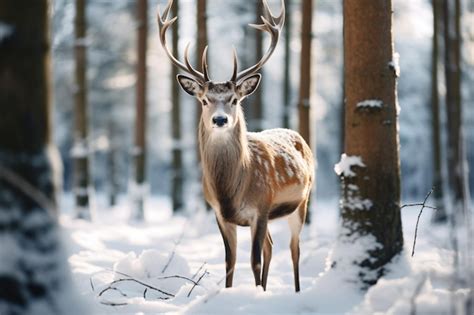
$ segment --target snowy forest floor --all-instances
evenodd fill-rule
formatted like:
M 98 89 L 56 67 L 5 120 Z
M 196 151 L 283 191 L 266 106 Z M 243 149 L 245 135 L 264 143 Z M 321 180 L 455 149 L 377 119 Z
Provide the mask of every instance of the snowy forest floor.
M 415 257 L 410 257 L 418 208 L 402 209 L 405 246 L 405 253 L 390 265 L 391 271 L 365 293 L 358 290 L 354 285 L 343 280 L 342 271 L 326 271 L 326 261 L 338 233 L 338 200 L 316 202 L 313 208 L 312 225 L 302 231 L 300 272 L 302 292 L 295 295 L 289 245 L 289 231 L 285 220 L 271 222 L 270 229 L 274 244 L 267 291 L 255 287 L 250 264 L 250 233 L 248 228 L 238 228 L 238 257 L 234 279 L 234 289 L 224 289 L 224 246 L 212 213 L 198 213 L 193 216 L 173 216 L 166 199 L 151 198 L 146 206 L 147 223 L 129 223 L 127 205 L 98 211 L 94 223 L 72 219 L 70 213 L 65 213 L 60 220 L 67 240 L 66 249 L 76 285 L 85 302 L 98 314 L 146 314 L 167 313 L 232 314 L 344 314 L 410 314 L 445 314 L 465 300 L 469 293 L 469 289 L 453 287 L 453 252 L 450 248 L 449 233 L 447 227 L 431 225 L 431 209 L 426 209 L 420 222 Z M 65 198 L 64 208 L 72 209 L 72 198 Z M 458 270 L 459 278 L 468 277 Z

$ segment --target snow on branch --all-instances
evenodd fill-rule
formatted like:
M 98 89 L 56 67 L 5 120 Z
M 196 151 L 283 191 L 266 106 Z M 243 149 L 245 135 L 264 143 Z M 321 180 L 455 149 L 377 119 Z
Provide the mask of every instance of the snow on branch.
M 378 108 L 379 109 L 383 107 L 383 101 L 374 99 L 369 99 L 357 103 L 356 107 L 358 108 L 356 109 L 366 109 L 370 108 L 374 109 Z
M 334 170 L 338 176 L 351 177 L 355 177 L 356 173 L 350 168 L 355 167 L 366 167 L 366 166 L 363 162 L 361 157 L 359 156 L 349 156 L 344 153 L 341 155 L 341 159 L 339 163 L 338 163 L 334 166 Z

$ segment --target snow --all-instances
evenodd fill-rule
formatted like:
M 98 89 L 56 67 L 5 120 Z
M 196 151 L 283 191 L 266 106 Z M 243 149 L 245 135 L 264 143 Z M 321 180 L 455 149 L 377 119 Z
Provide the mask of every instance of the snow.
M 74 158 L 82 158 L 87 157 L 89 153 L 89 149 L 87 144 L 87 140 L 83 139 L 76 141 L 70 151 L 70 156 Z
M 388 63 L 389 67 L 394 70 L 396 77 L 399 77 L 400 75 L 400 65 L 399 61 L 400 59 L 400 55 L 398 52 L 394 52 L 393 56 L 393 60 Z
M 10 25 L 3 22 L 0 22 L 0 42 L 12 35 L 14 30 L 13 26 Z
M 356 174 L 351 168 L 355 166 L 360 167 L 365 167 L 365 165 L 362 161 L 361 157 L 359 156 L 349 156 L 344 153 L 341 156 L 340 162 L 339 162 L 334 166 L 334 170 L 338 176 L 350 177 L 354 177 L 357 175 Z
M 365 101 L 358 102 L 356 106 L 358 108 L 382 108 L 383 104 L 384 103 L 380 100 L 363 100 Z
M 302 292 L 294 294 L 293 278 L 290 254 L 288 246 L 290 235 L 285 219 L 270 224 L 274 245 L 267 292 L 255 287 L 250 264 L 250 234 L 248 228 L 238 228 L 238 254 L 233 288 L 225 290 L 223 281 L 225 276 L 224 249 L 213 213 L 199 212 L 189 217 L 173 216 L 168 199 L 154 196 L 146 203 L 147 222 L 129 224 L 128 217 L 130 210 L 126 204 L 97 212 L 97 222 L 76 221 L 67 213 L 61 217 L 61 223 L 70 238 L 68 244 L 69 259 L 78 288 L 96 314 L 155 314 L 159 313 L 188 314 L 296 314 L 300 313 L 375 314 L 408 314 L 415 306 L 418 314 L 445 313 L 450 309 L 450 288 L 454 271 L 453 264 L 454 253 L 446 243 L 449 231 L 444 227 L 431 226 L 427 217 L 421 219 L 415 257 L 408 257 L 409 247 L 388 266 L 389 272 L 365 293 L 353 281 L 359 270 L 353 263 L 362 260 L 364 251 L 380 246 L 371 236 L 358 236 L 356 244 L 345 238 L 338 240 L 338 219 L 337 200 L 313 201 L 313 226 L 304 228 L 302 233 L 300 271 Z M 407 210 L 403 215 L 405 243 L 411 244 L 417 212 Z M 461 286 L 453 291 L 455 301 L 464 302 L 469 291 Z M 168 296 L 149 288 L 144 295 L 146 287 L 135 280 L 173 295 Z M 125 279 L 112 285 L 116 289 L 108 289 L 99 297 L 100 292 L 109 287 L 113 281 Z M 67 195 L 63 202 L 67 210 L 72 202 Z M 109 303 L 125 304 L 121 306 L 104 305 Z M 199 284 L 192 288 L 199 279 Z

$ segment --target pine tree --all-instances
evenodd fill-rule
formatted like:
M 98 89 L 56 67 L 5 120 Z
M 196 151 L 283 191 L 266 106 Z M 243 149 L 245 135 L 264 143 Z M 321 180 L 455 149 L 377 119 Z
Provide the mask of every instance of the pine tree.
M 433 222 L 445 222 L 447 218 L 445 209 L 443 205 L 443 180 L 442 173 L 441 140 L 440 109 L 439 91 L 438 87 L 439 81 L 438 74 L 439 52 L 439 44 L 438 40 L 440 31 L 440 23 L 442 14 L 442 4 L 441 0 L 432 0 L 433 18 L 432 62 L 431 69 L 431 110 L 432 118 L 431 122 L 432 136 L 433 160 L 433 185 L 434 189 L 433 194 L 436 206 L 438 210 L 434 213 Z
M 88 94 L 87 81 L 87 39 L 86 4 L 86 0 L 76 0 L 75 5 L 76 13 L 74 22 L 75 34 L 75 78 L 76 82 L 74 111 L 75 121 L 74 146 L 72 154 L 74 162 L 74 190 L 76 201 L 76 218 L 91 220 L 90 199 L 89 193 L 90 185 L 89 162 L 88 107 L 87 92 Z
M 448 145 L 447 150 L 448 172 L 448 184 L 452 202 L 454 207 L 454 211 L 459 214 L 462 208 L 462 204 L 465 199 L 465 173 L 464 169 L 465 157 L 462 133 L 461 78 L 461 34 L 460 29 L 461 9 L 460 0 L 450 1 L 444 0 L 444 30 L 445 52 L 446 103 L 447 117 L 447 131 Z
M 314 0 L 303 0 L 302 5 L 303 19 L 302 17 L 301 40 L 302 45 L 301 48 L 300 71 L 300 80 L 298 104 L 299 120 L 299 132 L 311 148 L 312 144 L 310 125 L 310 117 L 311 105 L 310 101 L 311 95 L 311 56 L 312 34 L 313 1 Z M 308 208 L 308 212 L 306 216 L 306 223 L 309 224 L 311 217 L 309 207 Z
M 0 19 L 4 33 L 0 41 L 0 107 L 3 111 L 0 120 L 0 314 L 77 314 L 84 313 L 73 300 L 71 279 L 68 273 L 68 265 L 63 252 L 57 220 L 57 208 L 55 195 L 60 184 L 60 160 L 58 151 L 51 143 L 51 125 L 52 109 L 50 85 L 50 62 L 51 58 L 49 8 L 49 0 L 16 0 L 14 1 L 0 1 Z
M 291 4 L 291 0 L 286 0 L 285 23 L 285 33 L 284 72 L 283 95 L 283 101 L 284 105 L 283 112 L 283 128 L 290 128 L 291 94 L 291 74 L 290 70 L 291 62 L 291 33 L 292 23 Z
M 144 205 L 146 178 L 146 157 L 147 147 L 146 143 L 147 109 L 147 46 L 148 24 L 148 0 L 137 0 L 137 57 L 136 74 L 137 78 L 136 89 L 136 107 L 135 140 L 135 145 L 133 153 L 135 168 L 135 182 L 132 191 L 134 205 L 133 214 L 133 219 L 138 220 L 144 220 Z
M 172 82 L 171 86 L 172 104 L 172 137 L 175 144 L 172 151 L 173 168 L 172 185 L 172 204 L 174 212 L 182 210 L 183 206 L 183 171 L 182 150 L 181 141 L 182 137 L 181 132 L 181 113 L 180 90 L 176 77 L 178 74 L 178 70 L 176 67 L 172 67 L 171 78 Z M 179 21 L 177 21 L 172 29 L 172 52 L 174 56 L 178 56 L 179 25 Z M 172 8 L 172 12 L 173 16 L 178 16 L 179 10 L 179 1 L 174 1 Z
M 344 5 L 344 68 L 346 102 L 345 107 L 345 153 L 336 169 L 342 179 L 342 227 L 338 244 L 361 244 L 364 249 L 358 256 L 350 257 L 341 252 L 341 256 L 336 259 L 335 268 L 337 268 L 337 259 L 352 260 L 348 263 L 360 265 L 357 276 L 364 285 L 374 284 L 385 271 L 384 266 L 395 256 L 402 251 L 403 245 L 400 210 L 400 166 L 396 82 L 398 75 L 398 62 L 394 55 L 392 32 L 392 5 L 390 0 L 345 0 Z

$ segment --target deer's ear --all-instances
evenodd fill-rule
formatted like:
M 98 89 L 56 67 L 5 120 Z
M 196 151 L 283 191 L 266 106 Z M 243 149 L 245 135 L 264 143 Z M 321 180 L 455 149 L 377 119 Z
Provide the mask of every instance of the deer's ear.
M 237 89 L 241 96 L 242 97 L 248 96 L 255 92 L 255 91 L 258 87 L 261 80 L 261 74 L 255 74 L 253 75 L 248 77 L 238 84 Z
M 192 96 L 196 96 L 198 93 L 202 91 L 203 87 L 195 80 L 184 75 L 179 74 L 178 76 L 177 74 L 177 80 L 180 85 L 184 91 Z

